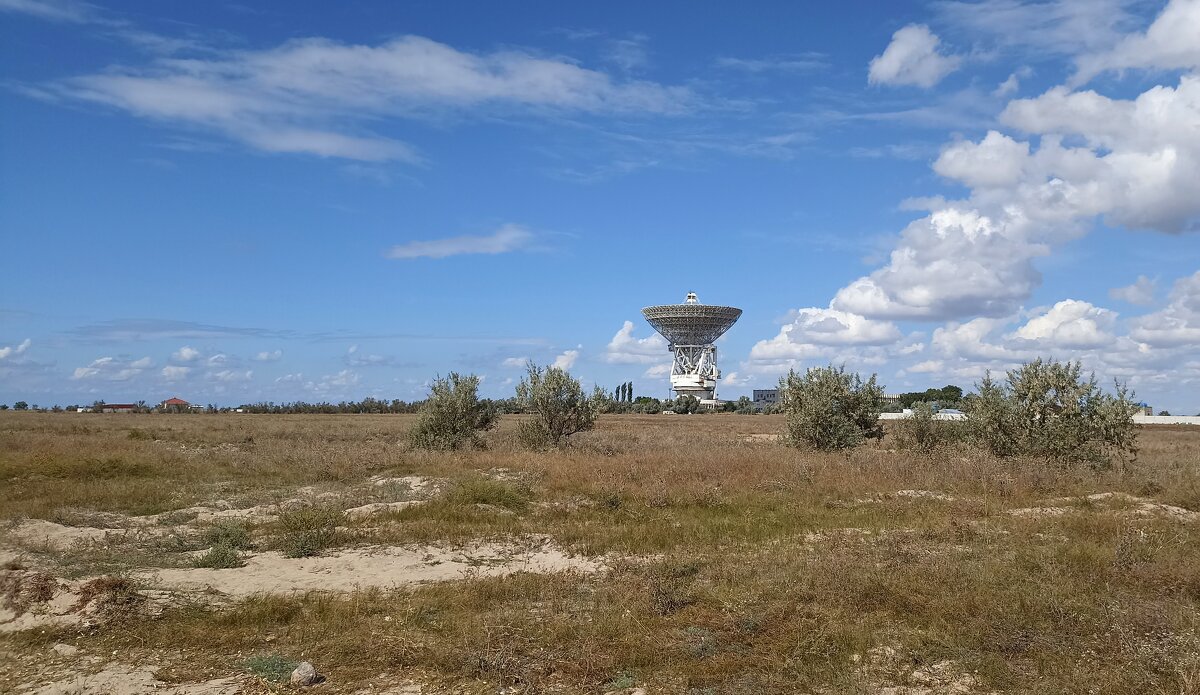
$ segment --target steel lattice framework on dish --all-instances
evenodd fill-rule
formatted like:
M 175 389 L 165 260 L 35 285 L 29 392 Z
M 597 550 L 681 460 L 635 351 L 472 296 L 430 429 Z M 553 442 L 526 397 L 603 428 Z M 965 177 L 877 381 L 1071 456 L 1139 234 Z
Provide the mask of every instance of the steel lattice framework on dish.
M 713 343 L 735 323 L 742 313 L 742 309 L 726 306 L 701 305 L 695 293 L 689 293 L 684 303 L 646 307 L 642 312 L 647 321 L 670 343 L 669 349 L 674 355 L 671 373 L 671 387 L 678 395 L 693 395 L 709 407 L 715 407 L 720 403 L 716 399 L 716 384 L 721 375 L 717 365 L 717 349 Z
M 742 310 L 734 307 L 707 305 L 695 303 L 649 306 L 641 310 L 644 316 L 654 329 L 674 345 L 707 345 L 713 343 L 735 323 L 742 314 Z

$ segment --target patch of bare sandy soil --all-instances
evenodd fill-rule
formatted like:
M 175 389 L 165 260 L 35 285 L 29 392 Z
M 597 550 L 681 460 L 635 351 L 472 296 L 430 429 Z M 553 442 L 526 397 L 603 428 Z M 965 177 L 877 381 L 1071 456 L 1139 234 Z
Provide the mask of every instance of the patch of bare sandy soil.
M 1149 498 L 1140 497 L 1120 492 L 1105 492 L 1076 497 L 1061 497 L 1047 500 L 1040 506 L 1007 510 L 1008 514 L 1020 517 L 1039 518 L 1057 516 L 1085 511 L 1089 507 L 1136 517 L 1163 517 L 1182 522 L 1193 522 L 1200 521 L 1200 513 L 1175 506 L 1161 503 Z
M 977 679 L 974 675 L 965 671 L 954 661 L 946 660 L 916 667 L 902 657 L 898 650 L 889 646 L 877 646 L 868 650 L 864 658 L 857 654 L 852 657 L 853 662 L 859 664 L 868 683 L 867 691 L 876 695 L 969 695 L 988 692 L 978 689 Z
M 146 584 L 170 590 L 207 593 L 215 591 L 233 598 L 263 593 L 288 593 L 314 591 L 341 592 L 367 588 L 394 588 L 432 582 L 459 580 L 468 577 L 491 577 L 523 572 L 549 573 L 572 570 L 593 573 L 603 568 L 599 562 L 569 555 L 545 538 L 522 542 L 478 542 L 459 547 L 427 546 L 371 546 L 331 551 L 320 557 L 288 558 L 277 552 L 266 552 L 246 557 L 244 567 L 226 569 L 184 568 L 144 571 L 135 576 Z
M 346 509 L 344 513 L 349 520 L 359 520 L 396 511 L 423 503 L 442 488 L 440 481 L 418 476 L 391 477 L 374 476 L 359 491 L 351 490 L 343 494 L 318 491 L 314 488 L 302 488 L 296 491 L 299 496 L 273 503 L 236 509 L 221 499 L 209 505 L 195 506 L 147 516 L 130 516 L 114 513 L 79 510 L 62 510 L 68 524 L 40 519 L 26 519 L 0 526 L 0 547 L 14 543 L 22 546 L 66 550 L 80 546 L 96 546 L 119 542 L 140 542 L 173 535 L 187 534 L 190 530 L 224 521 L 237 521 L 249 523 L 269 523 L 277 520 L 280 512 L 321 503 L 341 502 L 345 499 L 362 499 L 361 493 L 378 500 Z M 395 497 L 405 498 L 394 502 Z
M 159 695 L 233 695 L 243 692 L 238 676 L 188 684 L 172 685 L 156 679 L 153 668 L 128 666 L 117 663 L 109 663 L 97 671 L 68 673 L 50 682 L 28 684 L 15 692 L 31 695 L 143 695 L 151 693 Z
M 869 497 L 861 498 L 854 501 L 858 503 L 864 503 L 881 502 L 896 499 L 927 500 L 946 502 L 952 502 L 957 499 L 950 495 L 940 492 L 928 490 L 916 489 L 904 489 L 889 493 L 877 493 Z
M 775 443 L 783 440 L 783 435 L 776 433 L 753 433 L 744 435 L 739 440 L 745 443 Z

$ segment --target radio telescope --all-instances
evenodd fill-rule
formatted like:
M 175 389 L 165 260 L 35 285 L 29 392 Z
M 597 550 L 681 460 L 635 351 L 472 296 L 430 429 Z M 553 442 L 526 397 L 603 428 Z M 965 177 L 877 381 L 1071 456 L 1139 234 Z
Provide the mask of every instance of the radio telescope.
M 668 341 L 670 350 L 674 355 L 670 380 L 671 388 L 678 395 L 691 395 L 710 405 L 716 405 L 716 383 L 721 375 L 717 365 L 717 350 L 714 342 L 736 322 L 742 313 L 742 309 L 726 306 L 702 305 L 694 293 L 688 293 L 684 303 L 652 306 L 643 309 L 642 313 L 651 326 Z

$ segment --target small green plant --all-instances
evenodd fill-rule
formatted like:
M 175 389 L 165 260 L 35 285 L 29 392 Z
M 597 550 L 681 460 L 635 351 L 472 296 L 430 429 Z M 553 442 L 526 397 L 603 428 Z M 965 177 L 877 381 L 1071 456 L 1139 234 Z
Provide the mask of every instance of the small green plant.
M 241 567 L 245 565 L 236 548 L 226 542 L 219 542 L 214 545 L 204 554 L 196 558 L 193 562 L 193 566 L 199 568 L 225 569 Z
M 242 550 L 250 548 L 251 542 L 248 529 L 242 522 L 227 520 L 215 523 L 204 530 L 203 537 L 203 546 L 226 545 L 233 549 Z
M 258 655 L 248 658 L 244 665 L 248 672 L 264 680 L 274 683 L 286 682 L 299 663 L 276 654 L 269 655 Z
M 637 683 L 636 678 L 628 672 L 621 672 L 602 685 L 602 690 L 606 692 L 616 690 L 623 690 L 635 687 Z
M 451 504 L 464 505 L 485 504 L 503 508 L 518 512 L 524 511 L 529 505 L 532 494 L 528 488 L 500 481 L 485 479 L 464 481 L 458 484 L 449 492 L 446 498 Z
M 599 401 L 585 394 L 580 382 L 563 369 L 552 366 L 542 368 L 529 361 L 527 365 L 527 374 L 517 386 L 516 397 L 522 409 L 535 415 L 533 419 L 520 422 L 518 428 L 518 437 L 522 444 L 529 448 L 545 448 L 549 446 L 560 446 L 567 437 L 593 428 L 600 405 Z
M 409 442 L 415 448 L 435 450 L 455 450 L 467 447 L 483 448 L 481 433 L 494 427 L 497 418 L 496 408 L 490 402 L 480 401 L 477 394 L 479 378 L 474 375 L 463 376 L 452 371 L 447 378 L 436 378 L 432 384 L 430 394 L 421 412 L 419 421 L 408 435 Z
M 848 373 L 845 368 L 830 366 L 822 368 L 809 368 L 803 376 L 792 370 L 780 380 L 780 393 L 781 407 L 786 416 L 787 442 L 793 446 L 811 448 L 823 451 L 843 450 L 859 445 L 866 439 L 882 436 L 882 429 L 878 421 L 883 401 L 883 388 L 877 384 L 874 373 L 865 383 L 857 373 Z
M 281 549 L 287 557 L 296 558 L 316 556 L 323 550 L 337 543 L 339 535 L 337 528 L 343 518 L 341 511 L 333 506 L 313 506 L 283 511 L 278 518 L 282 533 L 280 544 Z

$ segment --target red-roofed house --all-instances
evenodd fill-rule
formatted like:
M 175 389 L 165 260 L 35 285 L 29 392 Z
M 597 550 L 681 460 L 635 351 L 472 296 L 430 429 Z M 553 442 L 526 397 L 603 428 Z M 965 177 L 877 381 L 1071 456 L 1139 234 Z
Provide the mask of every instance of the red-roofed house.
M 189 411 L 192 407 L 190 403 L 177 397 L 173 397 L 165 400 L 159 405 L 159 409 L 164 412 L 170 412 L 177 413 Z

